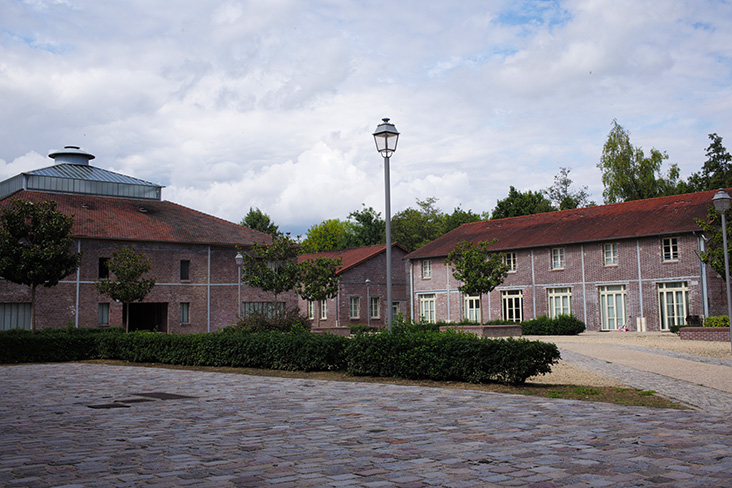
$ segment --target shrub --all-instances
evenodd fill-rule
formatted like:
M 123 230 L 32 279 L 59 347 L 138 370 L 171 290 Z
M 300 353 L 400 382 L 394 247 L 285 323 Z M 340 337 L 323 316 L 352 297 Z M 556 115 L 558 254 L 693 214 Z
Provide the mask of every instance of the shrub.
M 576 335 L 584 331 L 586 327 L 582 321 L 571 315 L 561 315 L 553 319 L 543 316 L 521 323 L 522 327 L 522 333 L 526 335 Z
M 710 316 L 705 319 L 704 323 L 704 327 L 729 327 L 729 316 Z
M 10 330 L 0 332 L 0 364 L 10 364 L 34 362 L 57 362 L 90 359 L 98 357 L 98 344 L 105 336 L 122 335 L 122 329 L 93 329 L 68 327 L 64 329 L 41 329 L 35 333 L 28 330 Z
M 266 312 L 251 312 L 246 317 L 240 318 L 236 324 L 226 327 L 225 330 L 232 331 L 241 331 L 260 332 L 273 331 L 288 332 L 294 329 L 303 329 L 310 330 L 311 326 L 311 321 L 304 315 L 300 313 L 299 309 L 294 308 L 287 310 L 279 311 L 274 314 Z

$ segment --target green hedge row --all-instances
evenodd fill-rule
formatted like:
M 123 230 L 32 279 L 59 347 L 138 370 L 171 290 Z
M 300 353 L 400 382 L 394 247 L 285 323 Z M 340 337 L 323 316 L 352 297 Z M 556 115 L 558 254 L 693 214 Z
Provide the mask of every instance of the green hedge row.
M 585 331 L 586 327 L 582 321 L 571 315 L 561 315 L 553 319 L 543 316 L 521 323 L 522 329 L 522 334 L 527 335 L 576 335 Z
M 224 332 L 192 335 L 160 334 L 145 332 L 122 333 L 119 329 L 101 332 L 85 329 L 71 329 L 33 334 L 27 331 L 0 332 L 0 363 L 49 362 L 91 359 L 114 359 L 132 362 L 152 362 L 193 366 L 225 366 L 307 371 L 345 371 L 349 374 L 422 379 L 522 384 L 531 376 L 548 373 L 560 357 L 556 345 L 535 341 L 482 339 L 473 335 L 454 332 L 436 332 L 418 328 L 398 327 L 392 332 L 360 334 L 350 339 L 333 335 L 318 335 L 305 332 Z

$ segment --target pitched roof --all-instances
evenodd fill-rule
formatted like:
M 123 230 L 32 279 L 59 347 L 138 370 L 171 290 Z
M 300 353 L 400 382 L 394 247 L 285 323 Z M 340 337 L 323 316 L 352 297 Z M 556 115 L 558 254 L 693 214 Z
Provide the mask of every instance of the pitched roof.
M 497 238 L 497 242 L 490 249 L 502 250 L 540 247 L 658 235 L 667 235 L 701 230 L 694 220 L 706 216 L 716 190 L 606 205 L 464 224 L 407 255 L 406 259 L 447 256 L 458 242 L 466 240 L 476 243 Z
M 380 254 L 385 252 L 386 248 L 385 244 L 376 245 L 344 250 L 331 251 L 315 253 L 303 254 L 298 257 L 298 262 L 302 262 L 311 259 L 320 258 L 341 259 L 341 265 L 337 271 L 338 275 Z M 402 247 L 395 243 L 391 247 L 396 248 L 406 251 Z
M 65 214 L 74 216 L 73 233 L 74 238 L 83 238 L 128 241 L 140 241 L 229 246 L 248 246 L 254 242 L 267 243 L 271 242 L 271 237 L 267 234 L 256 231 L 171 202 L 157 200 L 107 197 L 81 194 L 67 194 L 22 190 L 0 200 L 0 209 L 10 205 L 13 200 L 27 200 L 32 202 L 53 201 L 57 202 L 57 209 Z

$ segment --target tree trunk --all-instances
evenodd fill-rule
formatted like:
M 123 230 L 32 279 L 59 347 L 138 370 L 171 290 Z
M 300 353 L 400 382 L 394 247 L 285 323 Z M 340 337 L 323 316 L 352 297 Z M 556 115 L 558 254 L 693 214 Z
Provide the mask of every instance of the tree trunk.
M 125 311 L 125 332 L 129 332 L 129 304 L 127 303 L 123 303 L 123 308 Z

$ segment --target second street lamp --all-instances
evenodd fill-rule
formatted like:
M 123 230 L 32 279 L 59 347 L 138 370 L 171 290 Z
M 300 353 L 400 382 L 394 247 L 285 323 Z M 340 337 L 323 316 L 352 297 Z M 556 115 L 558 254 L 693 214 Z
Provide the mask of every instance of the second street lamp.
M 730 322 L 730 341 L 732 345 L 732 297 L 730 285 L 730 274 L 727 241 L 726 217 L 725 213 L 730 207 L 731 201 L 732 199 L 728 193 L 721 189 L 714 195 L 712 202 L 716 210 L 720 212 L 722 221 L 723 249 L 725 268 L 725 277 L 727 300 L 728 314 L 728 318 Z
M 395 152 L 399 137 L 399 133 L 394 125 L 389 122 L 390 118 L 384 118 L 378 126 L 373 134 L 377 149 L 382 155 L 384 159 L 385 189 L 385 220 L 386 248 L 386 273 L 387 295 L 387 327 L 390 332 L 392 328 L 392 278 L 391 245 L 391 229 L 390 190 L 390 174 L 389 165 L 391 155 Z

